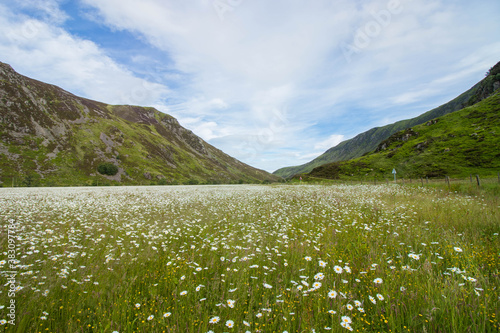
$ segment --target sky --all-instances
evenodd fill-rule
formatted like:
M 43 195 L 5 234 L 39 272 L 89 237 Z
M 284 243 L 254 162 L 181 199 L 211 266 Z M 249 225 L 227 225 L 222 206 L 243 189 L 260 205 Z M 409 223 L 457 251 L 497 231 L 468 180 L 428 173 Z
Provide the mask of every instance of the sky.
M 426 0 L 143 0 L 0 0 L 0 61 L 7 63 L 23 75 L 58 86 L 77 95 L 110 104 L 128 104 L 154 107 L 177 118 L 181 124 L 209 143 L 247 164 L 271 172 L 283 167 L 306 163 L 337 144 L 371 128 L 414 117 L 451 100 L 484 78 L 486 71 L 500 60 L 500 1 Z

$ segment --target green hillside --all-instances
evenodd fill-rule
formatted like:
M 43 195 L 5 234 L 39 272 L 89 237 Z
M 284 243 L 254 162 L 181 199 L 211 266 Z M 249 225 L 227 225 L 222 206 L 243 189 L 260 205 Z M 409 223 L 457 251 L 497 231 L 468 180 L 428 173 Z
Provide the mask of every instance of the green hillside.
M 386 126 L 373 128 L 360 134 L 353 138 L 342 142 L 338 145 L 331 148 L 315 159 L 303 165 L 281 168 L 273 173 L 285 178 L 288 178 L 296 174 L 306 173 L 323 164 L 340 161 L 344 161 L 359 157 L 375 149 L 381 141 L 386 139 L 396 132 L 424 123 L 430 120 L 459 110 L 466 106 L 472 105 L 477 102 L 482 100 L 487 97 L 500 86 L 500 62 L 491 68 L 487 76 L 473 87 L 459 96 L 447 103 L 443 105 L 414 118 L 397 122 Z
M 264 171 L 253 168 L 227 155 L 184 128 L 171 116 L 148 107 L 110 105 L 78 97 L 57 87 L 19 75 L 9 65 L 0 62 L 0 185 L 6 186 L 19 185 L 53 185 L 142 184 L 252 183 L 266 181 L 275 181 L 279 178 Z
M 474 105 L 441 117 L 431 120 L 426 123 L 400 131 L 381 142 L 373 152 L 362 157 L 350 160 L 325 164 L 312 170 L 307 176 L 311 177 L 333 179 L 345 179 L 351 177 L 377 179 L 392 178 L 391 171 L 396 168 L 398 176 L 407 178 L 432 177 L 465 177 L 471 174 L 488 175 L 496 175 L 500 170 L 500 91 Z

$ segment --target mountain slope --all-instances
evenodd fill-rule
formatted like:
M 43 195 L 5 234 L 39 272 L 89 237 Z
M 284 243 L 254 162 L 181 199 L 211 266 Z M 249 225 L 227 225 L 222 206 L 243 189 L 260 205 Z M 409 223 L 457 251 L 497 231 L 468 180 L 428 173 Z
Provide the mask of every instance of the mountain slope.
M 111 105 L 78 97 L 55 86 L 31 79 L 18 74 L 8 64 L 0 63 L 0 182 L 10 184 L 27 176 L 43 185 L 75 185 L 105 183 L 138 184 L 163 183 L 220 183 L 273 181 L 279 178 L 264 171 L 253 168 L 229 156 L 207 143 L 179 124 L 176 119 L 153 108 Z M 114 165 L 110 173 L 101 165 Z M 97 169 L 105 171 L 103 175 Z
M 488 175 L 495 175 L 500 169 L 500 90 L 489 97 L 471 106 L 444 116 L 431 120 L 426 123 L 403 130 L 391 136 L 379 144 L 375 151 L 367 155 L 347 161 L 341 161 L 322 165 L 312 170 L 307 177 L 335 179 L 351 177 L 373 179 L 392 179 L 391 170 L 396 169 L 399 177 L 409 178 L 430 177 L 466 177 L 471 174 Z
M 380 142 L 386 139 L 396 132 L 424 123 L 430 120 L 461 109 L 465 106 L 471 105 L 485 98 L 500 86 L 500 62 L 491 68 L 488 76 L 470 89 L 451 101 L 445 104 L 414 118 L 397 122 L 386 126 L 373 128 L 360 134 L 353 138 L 342 142 L 338 145 L 331 148 L 315 159 L 307 163 L 302 165 L 282 168 L 275 171 L 274 174 L 286 178 L 288 178 L 296 174 L 306 173 L 323 164 L 332 162 L 348 160 L 354 158 L 359 157 L 375 149 Z

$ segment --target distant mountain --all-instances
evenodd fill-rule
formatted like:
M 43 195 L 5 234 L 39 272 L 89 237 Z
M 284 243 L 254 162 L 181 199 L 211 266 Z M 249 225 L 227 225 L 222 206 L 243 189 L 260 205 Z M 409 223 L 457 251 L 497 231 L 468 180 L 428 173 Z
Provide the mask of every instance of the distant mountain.
M 473 105 L 447 115 L 433 119 L 425 123 L 397 132 L 379 144 L 373 152 L 364 156 L 346 161 L 328 163 L 315 168 L 302 178 L 344 179 L 353 178 L 371 180 L 375 178 L 380 180 L 392 178 L 391 170 L 396 169 L 398 177 L 410 178 L 431 177 L 466 177 L 471 174 L 488 175 L 496 175 L 500 169 L 500 89 L 487 98 Z
M 381 127 L 376 127 L 360 134 L 351 139 L 342 142 L 308 163 L 302 165 L 282 168 L 275 171 L 274 174 L 285 178 L 289 178 L 296 174 L 306 173 L 323 164 L 340 161 L 344 161 L 359 157 L 374 150 L 380 143 L 399 131 L 427 122 L 432 119 L 454 112 L 480 101 L 488 96 L 500 86 L 500 62 L 491 68 L 488 74 L 484 79 L 467 91 L 449 102 L 412 119 L 404 120 L 388 125 Z
M 266 172 L 247 165 L 223 153 L 180 125 L 176 119 L 153 108 L 124 105 L 110 105 L 76 96 L 55 86 L 28 78 L 17 73 L 8 65 L 0 62 L 0 185 L 24 184 L 57 185 L 126 184 L 229 183 L 249 183 L 278 180 L 279 178 Z

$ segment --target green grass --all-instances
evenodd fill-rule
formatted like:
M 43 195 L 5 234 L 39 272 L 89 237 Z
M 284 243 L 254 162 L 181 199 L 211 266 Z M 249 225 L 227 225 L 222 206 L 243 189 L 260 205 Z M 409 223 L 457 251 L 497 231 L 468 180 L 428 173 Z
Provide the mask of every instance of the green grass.
M 121 187 L 74 189 L 0 189 L 2 233 L 6 230 L 10 220 L 18 223 L 16 240 L 17 279 L 22 287 L 16 294 L 16 326 L 6 325 L 0 327 L 8 332 L 204 332 L 219 332 L 300 332 L 347 331 L 340 324 L 342 316 L 350 316 L 352 330 L 362 332 L 497 332 L 499 327 L 500 199 L 466 196 L 430 188 L 385 185 L 279 186 Z M 3 286 L 0 295 L 0 319 L 7 319 L 8 286 Z M 1 237 L 0 247 L 7 252 L 7 237 Z M 315 281 L 322 284 L 317 289 L 307 291 Z M 234 321 L 234 329 L 224 326 L 228 320 Z M 216 316 L 221 319 L 216 325 L 208 322 Z M 328 297 L 331 290 L 338 292 L 335 298 Z M 2 271 L 11 270 L 4 261 Z M 335 266 L 342 267 L 342 273 L 336 273 Z M 378 278 L 383 279 L 381 285 L 374 282 Z

